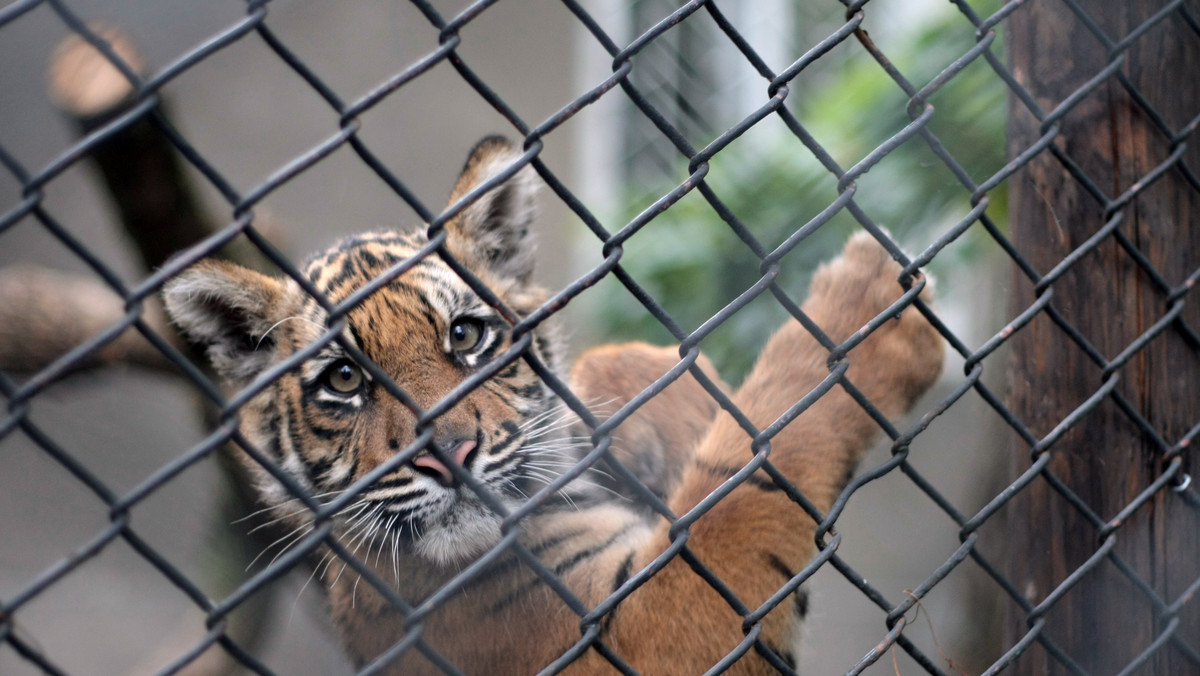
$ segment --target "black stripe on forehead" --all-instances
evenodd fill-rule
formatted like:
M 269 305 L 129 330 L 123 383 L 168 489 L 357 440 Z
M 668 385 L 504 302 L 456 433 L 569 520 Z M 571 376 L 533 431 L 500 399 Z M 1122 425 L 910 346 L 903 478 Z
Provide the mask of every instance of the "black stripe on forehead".
M 342 239 L 331 249 L 310 259 L 304 268 L 310 280 L 331 302 L 336 303 L 413 256 L 428 242 L 421 232 L 403 234 L 387 232 L 376 232 Z M 426 287 L 425 299 L 436 307 L 440 306 L 446 315 L 455 315 L 474 309 L 480 301 L 465 283 L 448 283 L 452 279 L 459 282 L 436 254 L 431 253 L 413 264 L 401 277 L 410 281 L 415 280 Z
M 477 295 L 439 259 L 434 258 L 424 261 L 397 280 L 407 285 L 415 295 L 421 299 L 435 315 L 442 317 L 444 321 L 448 322 L 459 316 L 476 309 L 482 303 Z
M 340 240 L 326 253 L 331 254 L 342 253 L 367 246 L 372 246 L 395 249 L 399 253 L 410 253 L 426 243 L 424 235 L 420 233 L 374 232 L 368 232 L 346 237 Z
M 309 258 L 304 265 L 304 270 L 310 281 L 331 298 L 350 282 L 351 288 L 344 296 L 412 256 L 425 242 L 424 236 L 419 233 L 400 234 L 396 233 L 367 233 L 342 239 L 330 249 Z M 339 272 L 323 284 L 319 279 L 334 268 Z
M 477 295 L 447 267 L 437 255 L 429 255 L 416 262 L 411 268 L 361 301 L 347 316 L 349 328 L 361 349 L 373 358 L 387 358 L 380 354 L 371 355 L 371 347 L 381 347 L 377 337 L 394 336 L 397 331 L 434 333 L 434 340 L 441 340 L 441 332 L 450 321 L 464 314 L 477 314 L 481 303 Z M 312 281 L 331 303 L 339 303 L 410 257 L 424 241 L 414 236 L 368 235 L 344 240 L 328 252 L 310 261 L 306 271 Z M 412 322 L 396 321 L 405 316 L 412 317 Z
M 411 283 L 407 276 L 395 280 L 366 298 L 347 314 L 348 327 L 361 349 L 372 359 L 385 358 L 380 354 L 374 354 L 380 342 L 377 338 L 394 336 L 397 331 L 420 332 L 428 331 L 436 337 L 440 334 L 442 323 L 441 314 L 424 292 L 424 285 Z M 401 321 L 405 317 L 411 317 L 414 321 Z

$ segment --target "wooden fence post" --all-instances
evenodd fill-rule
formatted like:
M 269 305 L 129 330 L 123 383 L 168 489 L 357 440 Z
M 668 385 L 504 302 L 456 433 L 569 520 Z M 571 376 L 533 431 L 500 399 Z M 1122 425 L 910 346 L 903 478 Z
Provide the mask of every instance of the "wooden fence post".
M 1178 602 L 1200 577 L 1200 511 L 1172 486 L 1200 470 L 1188 446 L 1200 421 L 1200 299 L 1190 290 L 1200 264 L 1200 136 L 1191 132 L 1200 116 L 1200 34 L 1194 25 L 1198 2 L 1187 0 L 1140 33 L 1135 32 L 1170 3 L 1153 0 L 1075 0 L 1107 44 L 1065 2 L 1047 0 L 1018 7 L 1006 25 L 1008 56 L 1014 74 L 1048 116 L 1043 125 L 1016 96 L 1010 98 L 1009 151 L 1016 158 L 1056 125 L 1055 148 L 1043 151 L 1011 179 L 1011 236 L 1016 247 L 1044 282 L 1038 285 L 1017 268 L 1012 293 L 1012 317 L 1029 308 L 1046 293 L 1052 294 L 1046 309 L 1012 338 L 1009 407 L 1040 443 L 1017 438 L 1012 447 L 1013 480 L 1031 468 L 1031 451 L 1046 446 L 1050 464 L 1010 504 L 1007 512 L 1009 580 L 1036 610 L 1027 613 L 1013 604 L 1006 645 L 1011 646 L 1037 629 L 1051 643 L 1034 642 L 1013 665 L 1019 674 L 1071 673 L 1070 662 L 1090 674 L 1117 674 L 1143 658 L 1135 674 L 1197 674 L 1196 653 L 1200 653 L 1200 601 Z M 1168 470 L 1178 474 L 1127 514 L 1122 512 Z M 1050 444 L 1057 426 L 1079 409 L 1078 422 Z M 1084 251 L 1072 264 L 1054 271 L 1070 253 Z M 1093 80 L 1098 85 L 1072 103 L 1071 97 Z M 1149 102 L 1168 131 L 1136 100 Z M 1147 589 L 1164 602 L 1156 606 Z

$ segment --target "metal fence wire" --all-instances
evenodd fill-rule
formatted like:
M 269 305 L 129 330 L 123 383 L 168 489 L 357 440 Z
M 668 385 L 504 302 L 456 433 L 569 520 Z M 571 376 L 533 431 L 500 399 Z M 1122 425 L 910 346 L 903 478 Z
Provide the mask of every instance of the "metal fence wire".
M 880 623 L 849 673 L 893 671 L 902 652 L 906 671 L 959 673 L 967 662 L 932 641 L 912 639 L 923 600 L 963 569 L 974 569 L 981 604 L 956 623 L 993 629 L 980 669 L 1026 673 L 1200 673 L 1200 497 L 1195 488 L 1191 443 L 1200 431 L 1200 340 L 1192 289 L 1200 275 L 1200 192 L 1193 135 L 1200 119 L 1195 67 L 1200 64 L 1200 17 L 1194 2 L 1017 1 L 991 5 L 952 0 L 957 26 L 974 34 L 974 44 L 926 81 L 915 81 L 862 28 L 880 2 L 845 2 L 825 38 L 799 48 L 785 68 L 773 70 L 729 15 L 731 3 L 683 2 L 626 43 L 607 33 L 587 3 L 566 0 L 545 9 L 562 12 L 611 58 L 611 73 L 543 120 L 525 120 L 459 51 L 480 34 L 473 26 L 504 3 L 482 0 L 451 14 L 424 0 L 414 0 L 438 46 L 356 98 L 346 98 L 273 29 L 272 2 L 251 0 L 242 17 L 148 76 L 65 0 L 18 0 L 0 11 L 0 41 L 34 15 L 49 16 L 96 50 L 130 83 L 133 92 L 118 111 L 84 120 L 84 133 L 50 160 L 31 167 L 0 143 L 0 163 L 20 189 L 3 197 L 0 242 L 17 227 L 36 228 L 64 246 L 124 304 L 121 316 L 45 359 L 32 374 L 0 373 L 0 443 L 21 439 L 94 495 L 105 522 L 51 563 L 0 588 L 0 645 L 15 670 L 61 674 L 78 659 L 43 644 L 28 609 L 121 541 L 140 556 L 146 578 L 164 579 L 205 615 L 205 632 L 158 667 L 163 674 L 197 668 L 210 648 L 255 673 L 272 673 L 254 640 L 239 638 L 232 618 L 295 569 L 309 576 L 314 552 L 331 551 L 406 616 L 406 636 L 360 673 L 373 673 L 393 658 L 418 650 L 451 674 L 460 672 L 422 639 L 422 624 L 479 572 L 473 565 L 428 599 L 407 599 L 350 552 L 330 521 L 332 507 L 323 507 L 278 468 L 271 470 L 315 512 L 315 530 L 219 595 L 139 533 L 132 511 L 174 489 L 174 481 L 233 445 L 271 465 L 237 430 L 239 410 L 265 383 L 225 398 L 202 366 L 149 316 L 165 282 L 232 242 L 304 285 L 304 274 L 265 235 L 254 209 L 298 176 L 347 148 L 426 223 L 431 242 L 442 242 L 447 215 L 428 207 L 364 137 L 362 116 L 446 65 L 502 118 L 549 192 L 589 229 L 601 260 L 527 317 L 510 316 L 514 336 L 524 336 L 604 278 L 615 278 L 678 343 L 681 365 L 602 425 L 570 395 L 568 386 L 517 341 L 495 368 L 524 359 L 595 428 L 594 444 L 603 449 L 613 427 L 692 365 L 704 339 L 758 298 L 772 299 L 810 327 L 794 298 L 777 281 L 793 252 L 839 216 L 876 237 L 904 267 L 906 280 L 966 241 L 1012 263 L 1011 306 L 1004 326 L 978 345 L 951 330 L 940 314 L 909 293 L 906 301 L 940 332 L 964 366 L 908 423 L 891 422 L 861 393 L 855 397 L 891 441 L 888 459 L 861 469 L 817 528 L 818 557 L 782 588 L 792 592 L 820 571 L 836 570 L 875 609 Z M 97 364 L 134 332 L 219 411 L 207 436 L 130 487 L 113 487 L 82 447 L 69 447 L 32 412 L 66 377 Z M 219 228 L 184 235 L 185 251 L 142 252 L 152 272 L 131 284 L 55 215 L 56 184 L 71 170 L 134 131 L 163 142 L 226 203 Z M 296 74 L 337 118 L 325 139 L 284 161 L 261 183 L 240 187 L 159 106 L 163 89 L 247 40 Z M 620 99 L 673 147 L 688 174 L 632 219 L 618 222 L 593 213 L 541 157 L 546 144 L 594 103 Z M 687 197 L 703 199 L 758 262 L 757 281 L 695 329 L 684 326 L 622 265 L 623 247 L 658 216 Z M 764 120 L 780 124 L 836 185 L 836 196 L 777 243 L 764 242 L 706 181 L 713 162 Z M 856 494 L 874 491 L 883 479 L 905 482 L 933 503 L 961 545 L 900 596 L 873 585 L 840 554 L 839 516 Z M 641 53 L 684 25 L 701 24 L 756 73 L 761 94 L 755 110 L 723 130 L 681 130 L 635 82 Z M 889 138 L 842 166 L 796 109 L 800 81 L 821 62 L 868 58 L 904 98 L 905 122 Z M 859 183 L 900 148 L 913 144 L 948 171 L 970 206 L 944 225 L 921 231 L 920 254 L 907 256 L 862 205 Z M 1007 429 L 1010 475 L 996 482 L 981 510 L 963 511 L 919 461 L 929 431 L 960 415 L 969 398 Z M 970 175 L 934 128 L 936 96 L 970 69 L 980 69 L 1009 95 L 1009 161 L 982 178 Z M 657 571 L 634 571 L 599 608 L 579 604 L 554 571 L 516 541 L 522 519 L 552 484 L 505 520 L 506 537 L 480 560 L 513 551 L 578 615 L 579 641 L 551 664 L 530 665 L 531 672 L 559 673 L 584 654 L 598 652 L 619 672 L 632 673 L 618 646 L 605 644 L 605 619 Z M 738 483 L 770 470 L 764 443 L 742 471 L 690 513 L 675 515 L 647 495 L 674 524 L 672 545 L 658 561 L 681 556 L 745 619 L 745 640 L 711 667 L 711 674 L 731 669 L 746 654 L 772 652 L 757 638 L 764 609 L 749 608 L 687 549 L 688 528 Z M 999 219 L 995 195 L 1013 192 L 1012 226 Z M 485 299 L 495 297 L 481 280 L 457 265 L 465 281 Z M 1013 375 L 1008 396 L 983 377 L 991 372 Z M 808 623 L 836 622 L 840 608 L 826 607 Z M 962 432 L 955 444 L 975 448 L 985 435 Z M 353 306 L 329 306 L 332 330 Z M 1146 73 L 1174 83 L 1151 92 Z M 425 435 L 399 456 L 408 460 L 428 441 Z M 149 178 L 107 175 L 110 186 Z M 1113 176 L 1094 169 L 1108 152 Z M 687 598 L 663 614 L 689 613 Z M 5 540 L 0 550 L 14 552 L 26 543 Z M 756 442 L 769 441 L 771 431 L 750 430 Z M 834 354 L 846 352 L 812 327 Z M 277 376 L 296 365 L 294 359 L 271 370 Z M 26 513 L 6 513 L 0 521 L 19 522 Z M 449 256 L 432 246 L 421 255 Z

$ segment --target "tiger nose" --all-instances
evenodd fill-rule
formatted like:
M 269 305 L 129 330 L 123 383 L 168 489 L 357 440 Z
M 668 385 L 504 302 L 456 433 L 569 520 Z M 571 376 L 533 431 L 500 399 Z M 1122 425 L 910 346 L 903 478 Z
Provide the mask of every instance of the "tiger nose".
M 412 461 L 415 467 L 428 469 L 434 471 L 439 482 L 447 486 L 455 485 L 457 481 L 449 467 L 434 455 L 426 450 L 417 455 Z M 465 468 L 468 456 L 476 446 L 476 440 L 464 440 L 445 445 L 453 461 Z

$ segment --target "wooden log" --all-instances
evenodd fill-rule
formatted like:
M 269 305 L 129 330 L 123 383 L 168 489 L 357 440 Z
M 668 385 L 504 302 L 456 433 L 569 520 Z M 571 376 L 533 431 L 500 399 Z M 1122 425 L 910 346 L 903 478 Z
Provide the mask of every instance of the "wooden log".
M 217 230 L 214 219 L 202 208 L 181 162 L 179 153 L 150 117 L 144 116 L 96 148 L 91 156 L 116 206 L 126 233 L 132 238 L 147 270 L 156 269 L 175 253 L 192 246 Z M 50 96 L 84 134 L 99 128 L 127 110 L 136 95 L 133 85 L 109 59 L 79 36 L 72 34 L 55 49 L 48 73 Z M 261 271 L 272 268 L 263 255 L 242 238 L 220 249 L 219 256 Z M 95 30 L 132 69 L 141 70 L 142 60 L 133 44 L 117 28 L 101 27 Z M 157 115 L 167 118 L 166 104 L 160 102 Z
M 120 322 L 126 314 L 123 300 L 108 287 L 91 278 L 36 266 L 16 266 L 0 269 L 0 370 L 9 373 L 33 373 L 43 368 L 85 341 Z M 92 352 L 75 365 L 77 370 L 112 364 L 134 364 L 166 372 L 175 370 L 168 360 L 136 331 L 131 328 L 100 349 Z M 155 299 L 147 299 L 141 319 L 152 329 L 180 347 L 177 335 L 169 325 L 160 303 Z
M 126 232 L 133 239 L 147 269 L 152 270 L 160 266 L 173 254 L 199 241 L 214 230 L 199 207 L 174 149 L 148 117 L 143 117 L 95 149 L 91 156 L 116 205 Z M 126 110 L 135 93 L 134 87 L 115 65 L 80 36 L 72 34 L 59 45 L 52 56 L 49 72 L 49 88 L 52 99 L 73 119 L 84 135 L 102 126 Z M 112 50 L 137 71 L 142 71 L 142 60 L 131 42 L 116 28 L 101 28 L 96 33 L 111 44 Z
M 206 213 L 188 179 L 178 152 L 150 117 L 143 117 L 96 147 L 90 156 L 118 210 L 120 221 L 148 271 L 157 268 L 176 253 L 195 244 L 216 231 L 215 220 Z M 7 337 L 0 328 L 0 343 L 11 337 L 25 341 L 19 350 L 0 346 L 0 368 L 33 372 L 100 330 L 116 323 L 124 314 L 124 301 L 100 282 L 47 271 L 19 271 L 0 279 L 0 325 L 14 329 Z M 136 93 L 128 78 L 88 42 L 73 34 L 56 48 L 50 64 L 48 85 L 52 99 L 74 122 L 81 135 L 96 129 L 125 112 L 135 101 Z M 234 591 L 244 580 L 249 563 L 280 534 L 268 527 L 247 538 L 228 525 L 255 510 L 255 496 L 229 448 L 216 456 L 226 484 L 209 526 L 205 588 L 216 599 Z M 267 630 L 266 620 L 273 589 L 251 596 L 230 616 L 225 635 L 253 653 Z M 131 329 L 80 366 L 93 366 L 125 360 L 174 372 L 175 368 Z M 166 663 L 191 649 L 204 633 L 202 611 L 187 619 L 177 635 L 157 647 L 135 673 L 154 673 Z M 177 673 L 196 676 L 236 673 L 241 667 L 220 647 L 212 647 Z M 273 269 L 267 258 L 242 237 L 221 249 L 216 255 L 259 270 Z M 143 65 L 132 43 L 117 28 L 101 27 L 94 29 L 130 67 L 139 72 Z M 183 345 L 181 340 L 163 316 L 156 299 L 148 299 L 143 319 L 170 341 Z M 199 404 L 199 415 L 215 425 L 213 407 Z M 5 294 L 23 294 L 21 303 L 4 304 Z M 160 103 L 155 113 L 167 122 L 166 106 Z M 39 345 L 29 341 L 32 327 L 43 342 Z M 17 363 L 3 363 L 6 353 Z M 203 365 L 208 361 L 198 357 L 194 362 Z
M 1171 465 L 1170 454 L 1117 403 L 1119 396 L 1171 446 L 1179 443 L 1200 418 L 1200 348 L 1180 323 L 1171 324 L 1110 374 L 1044 312 L 1013 337 L 1009 407 L 1039 440 L 1116 376 L 1115 389 L 1046 451 L 1052 455 L 1047 469 L 1111 530 L 1095 522 L 1039 476 L 1006 508 L 1008 571 L 1015 588 L 1036 607 L 1113 538 L 1111 551 L 1169 605 L 1200 577 L 1200 514 L 1167 486 L 1118 524 L 1114 518 Z M 1177 290 L 1200 265 L 1200 195 L 1176 167 L 1149 183 L 1144 179 L 1179 148 L 1113 76 L 1083 98 L 1061 118 L 1055 143 L 1108 198 L 1099 200 L 1048 151 L 1040 154 L 1011 181 L 1012 238 L 1018 250 L 1040 275 L 1045 275 L 1119 214 L 1118 232 Z M 1037 616 L 1047 620 L 1041 633 L 1087 673 L 1116 673 L 1132 663 L 1178 619 L 1174 637 L 1200 652 L 1200 603 L 1190 602 L 1175 618 L 1157 608 L 1110 557 L 1100 557 L 1059 600 L 1034 618 L 1013 605 L 1007 640 L 1009 647 L 1028 634 Z M 1050 304 L 1109 363 L 1174 308 L 1171 292 L 1140 267 L 1114 234 L 1107 237 L 1049 286 Z M 1012 71 L 1045 111 L 1052 111 L 1110 64 L 1109 47 L 1093 36 L 1063 2 L 1025 4 L 1011 15 L 1006 31 Z M 1179 16 L 1168 16 L 1125 50 L 1119 69 L 1177 133 L 1200 114 L 1200 92 L 1192 75 L 1200 71 L 1200 40 Z M 1079 4 L 1115 44 L 1161 9 L 1162 2 L 1083 0 Z M 1010 103 L 1010 157 L 1027 150 L 1045 132 L 1015 97 Z M 1043 645 L 1035 643 L 1014 664 L 1018 674 L 1073 673 Z M 1138 673 L 1183 674 L 1199 669 L 1169 642 Z M 1012 299 L 1012 316 L 1033 305 L 1035 287 L 1018 269 Z M 1016 438 L 1012 453 L 1013 480 L 1031 467 L 1031 444 Z M 1193 134 L 1182 158 L 1195 172 L 1200 166 L 1200 140 Z M 1193 299 L 1176 321 L 1200 328 L 1200 305 Z M 1194 453 L 1182 452 L 1182 473 L 1196 474 Z M 1143 190 L 1123 208 L 1113 201 L 1140 184 Z
M 174 254 L 193 245 L 216 231 L 215 220 L 206 213 L 187 177 L 177 151 L 150 119 L 143 117 L 95 148 L 91 157 L 117 209 L 120 222 L 147 270 L 156 269 Z M 0 272 L 0 371 L 33 374 L 87 339 L 118 322 L 125 315 L 123 301 L 106 285 L 96 278 L 29 266 Z M 134 101 L 136 91 L 128 78 L 103 54 L 78 35 L 72 34 L 55 48 L 48 71 L 48 88 L 51 99 L 73 122 L 81 135 L 95 130 L 126 111 Z M 77 369 L 124 362 L 175 373 L 175 368 L 132 328 L 101 350 L 87 356 Z M 132 43 L 117 28 L 100 26 L 93 29 L 131 69 L 140 73 L 144 62 Z M 264 256 L 243 238 L 222 248 L 217 255 L 254 269 L 267 270 L 271 267 Z M 177 346 L 185 347 L 163 316 L 157 299 L 148 299 L 144 318 L 151 327 Z M 159 115 L 168 118 L 160 106 Z

